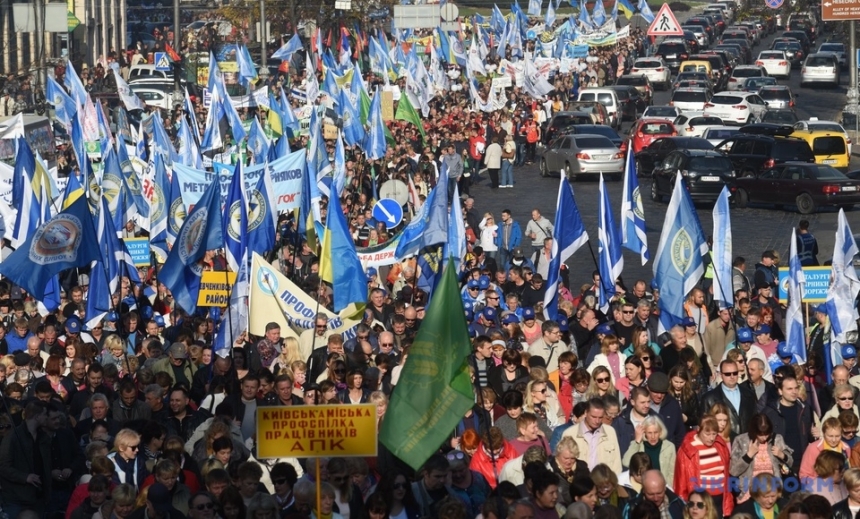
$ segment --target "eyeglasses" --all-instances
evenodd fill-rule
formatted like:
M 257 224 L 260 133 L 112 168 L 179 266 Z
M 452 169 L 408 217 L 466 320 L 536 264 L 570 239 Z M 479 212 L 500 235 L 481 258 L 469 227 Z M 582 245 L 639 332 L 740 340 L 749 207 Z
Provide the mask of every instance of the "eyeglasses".
M 380 343 L 380 347 L 392 347 L 395 345 L 392 343 Z
M 465 458 L 465 454 L 461 451 L 456 450 L 449 452 L 445 457 L 449 460 L 447 461 L 464 460 Z
M 691 509 L 695 508 L 700 509 L 704 509 L 705 505 L 703 501 L 689 501 L 687 504 L 688 508 L 692 508 Z
M 847 397 L 839 397 L 838 400 L 841 401 L 848 401 L 853 400 L 853 397 L 849 397 L 851 396 Z
M 131 445 L 127 446 L 127 448 L 133 451 L 138 451 L 139 449 L 139 444 L 134 444 L 136 445 Z
M 598 383 L 603 383 L 611 381 L 609 377 L 605 377 L 605 378 L 594 379 Z
M 722 375 L 727 377 L 731 377 L 738 376 L 738 372 L 736 371 L 734 372 L 723 372 Z
M 408 483 L 404 483 L 406 482 L 402 483 L 395 483 L 392 487 L 396 490 L 404 490 L 408 488 Z
M 282 479 L 277 479 L 273 480 L 273 484 L 278 485 L 282 485 L 287 483 L 287 479 L 285 478 L 280 478 Z
M 476 287 L 469 287 L 468 290 L 471 291 L 476 291 L 479 289 Z
M 640 360 L 645 361 L 650 361 L 651 359 L 651 357 L 649 356 L 644 356 L 640 357 Z
M 335 369 L 334 372 L 336 374 L 342 374 L 346 373 L 346 370 L 344 369 Z
M 622 314 L 630 315 L 635 313 L 634 312 L 633 310 L 632 310 L 622 310 Z
M 548 389 L 544 388 L 540 390 L 536 390 L 534 389 L 531 391 L 538 393 L 546 394 Z
M 492 300 L 498 300 L 501 298 L 497 297 L 488 297 L 485 299 Z
M 199 511 L 204 511 L 202 510 L 210 509 L 210 510 L 214 508 L 214 505 L 211 501 L 209 502 L 195 505 L 194 508 Z

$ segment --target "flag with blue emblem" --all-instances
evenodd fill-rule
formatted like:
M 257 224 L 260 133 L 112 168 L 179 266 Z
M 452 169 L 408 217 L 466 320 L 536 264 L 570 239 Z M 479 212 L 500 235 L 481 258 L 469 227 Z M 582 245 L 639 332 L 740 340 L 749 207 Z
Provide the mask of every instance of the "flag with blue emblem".
M 86 314 L 88 327 L 94 326 L 104 318 L 109 311 L 113 310 L 112 297 L 119 287 L 119 277 L 116 261 L 107 261 L 114 256 L 109 249 L 110 243 L 108 237 L 116 238 L 116 230 L 114 229 L 106 197 L 101 196 L 98 206 L 98 215 L 95 221 L 95 228 L 100 252 L 100 256 L 92 265 L 90 273 L 90 282 L 88 288 Z
M 340 89 L 335 79 L 332 69 L 327 69 L 325 74 L 322 88 L 322 92 L 328 95 L 331 100 L 336 102 L 338 98 L 338 93 Z
M 100 257 L 98 241 L 86 197 L 81 197 L 67 209 L 62 211 L 39 227 L 7 258 L 0 265 L 0 273 L 32 295 L 36 300 L 44 300 L 46 289 L 52 277 L 67 269 L 86 266 Z
M 733 308 L 734 300 L 732 278 L 732 231 L 730 213 L 730 195 L 728 187 L 724 186 L 713 210 L 713 235 L 712 257 L 714 273 L 713 286 L 713 296 L 718 305 L 719 309 Z
M 598 269 L 600 273 L 599 298 L 599 307 L 604 313 L 608 312 L 611 298 L 617 293 L 616 282 L 623 270 L 624 263 L 621 246 L 621 238 L 619 230 L 616 226 L 612 212 L 608 194 L 602 173 L 601 172 L 599 183 L 598 232 Z
M 67 88 L 71 97 L 77 105 L 78 109 L 86 105 L 88 94 L 83 84 L 74 67 L 70 61 L 67 61 L 66 64 L 64 78 L 64 84 Z
M 202 158 L 199 149 L 189 124 L 186 118 L 182 117 L 179 122 L 178 135 L 179 146 L 178 155 L 180 164 L 194 168 L 199 169 L 203 168 Z
M 46 89 L 46 101 L 54 107 L 55 118 L 69 131 L 71 127 L 71 121 L 77 110 L 74 101 L 56 81 L 48 75 Z
M 224 245 L 221 215 L 220 190 L 220 182 L 212 182 L 184 221 L 174 244 L 159 274 L 159 279 L 172 293 L 176 304 L 192 315 L 196 310 L 202 272 L 202 267 L 199 262 L 208 250 L 216 250 Z
M 558 313 L 558 292 L 560 284 L 560 273 L 562 264 L 568 260 L 578 249 L 588 242 L 589 238 L 576 204 L 572 187 L 564 175 L 561 175 L 557 201 L 557 207 L 554 224 L 554 232 L 548 276 L 545 284 L 547 288 L 544 297 L 544 314 L 547 319 L 555 319 Z
M 317 189 L 324 195 L 328 197 L 330 193 L 332 166 L 326 149 L 322 131 L 322 120 L 319 116 L 315 106 L 311 113 L 309 129 L 308 156 L 308 163 L 312 168 L 317 184 Z
M 337 107 L 340 112 L 340 116 L 342 120 L 343 138 L 349 146 L 354 146 L 364 141 L 366 134 L 364 127 L 361 122 L 360 114 L 357 108 L 350 99 L 347 89 L 341 89 Z
M 655 16 L 651 10 L 646 0 L 639 0 L 637 7 L 640 15 L 649 23 L 653 23 Z
M 272 59 L 278 59 L 284 61 L 290 61 L 293 54 L 303 48 L 303 44 L 299 35 L 295 33 L 292 38 L 272 55 Z
M 858 254 L 858 248 L 843 209 L 839 209 L 839 213 L 832 263 L 831 281 L 827 292 L 826 307 L 832 327 L 831 336 L 833 342 L 844 344 L 848 341 L 848 334 L 857 330 L 858 313 L 855 304 L 855 300 L 860 289 L 860 282 L 853 264 L 854 257 Z M 834 362 L 833 366 L 841 364 L 841 354 L 838 346 L 831 349 L 838 357 L 838 362 Z
M 134 207 L 133 212 L 139 215 L 143 218 L 149 218 L 149 203 L 146 197 L 143 193 L 143 188 L 137 174 L 134 170 L 126 147 L 124 143 L 118 143 L 117 150 L 117 157 L 119 161 L 120 167 Z
M 256 185 L 248 194 L 248 220 L 247 245 L 250 255 L 253 251 L 261 255 L 272 249 L 275 243 L 275 233 L 278 215 L 274 209 L 273 188 L 271 176 L 268 168 L 264 168 Z
M 253 162 L 258 165 L 265 163 L 268 156 L 269 143 L 268 138 L 265 134 L 264 130 L 257 117 L 255 116 L 252 121 L 247 141 L 247 148 L 253 155 Z
M 17 215 L 10 242 L 15 249 L 19 248 L 35 233 L 37 228 L 50 218 L 50 180 L 47 172 L 40 161 L 36 160 L 29 145 L 23 137 L 19 137 L 16 141 L 16 149 L 15 164 L 13 172 L 12 191 L 13 207 L 17 209 Z
M 585 0 L 580 0 L 580 11 L 578 20 L 580 24 L 583 29 L 591 29 L 594 25 L 588 12 L 585 4 Z
M 805 282 L 805 278 L 797 251 L 796 229 L 793 228 L 791 240 L 789 259 L 788 293 L 789 303 L 786 314 L 786 346 L 792 353 L 793 363 L 804 364 L 807 358 L 805 332 L 801 303 L 803 298 Z
M 527 13 L 531 16 L 539 16 L 541 9 L 541 0 L 529 0 L 528 8 Z
M 218 149 L 224 146 L 224 139 L 221 133 L 220 126 L 220 121 L 222 117 L 222 111 L 220 99 L 220 93 L 217 89 L 211 91 L 210 105 L 204 125 L 204 134 L 200 146 L 202 152 Z
M 656 284 L 660 289 L 660 330 L 668 330 L 679 324 L 684 317 L 684 302 L 686 297 L 697 284 L 704 273 L 703 257 L 709 250 L 695 208 L 688 192 L 685 188 L 682 176 L 678 174 L 676 178 L 672 196 L 666 212 L 664 223 L 653 266 L 653 271 Z
M 596 27 L 601 27 L 606 21 L 606 15 L 605 8 L 603 4 L 603 0 L 596 0 L 592 12 L 591 17 L 593 22 Z
M 168 249 L 167 237 L 169 204 L 171 187 L 166 168 L 162 157 L 158 155 L 153 160 L 153 181 L 151 185 L 151 197 L 149 202 L 150 228 L 150 247 L 163 259 L 167 257 Z
M 366 134 L 364 149 L 368 159 L 373 160 L 377 160 L 383 158 L 387 150 L 387 143 L 385 137 L 385 127 L 381 110 L 381 91 L 378 87 L 371 104 L 369 116 L 369 128 Z
M 169 247 L 172 248 L 187 215 L 187 211 L 186 206 L 182 198 L 180 185 L 177 174 L 173 173 L 171 177 L 167 209 L 168 210 L 167 227 L 167 242 Z M 163 257 L 167 257 L 166 253 Z
M 415 254 L 427 247 L 447 243 L 448 215 L 447 192 L 447 175 L 440 175 L 437 185 L 428 195 L 424 204 L 402 231 L 401 237 L 394 255 L 399 259 Z
M 136 213 L 136 208 L 123 174 L 116 151 L 111 146 L 104 156 L 103 162 L 104 168 L 101 183 L 101 189 L 108 201 L 110 213 L 113 219 L 114 228 L 121 231 L 127 222 L 132 219 Z
M 285 131 L 289 129 L 294 136 L 300 131 L 300 124 L 282 87 L 280 89 L 282 125 Z
M 228 191 L 223 214 L 222 227 L 225 240 L 225 253 L 228 265 L 231 270 L 238 273 L 247 261 L 247 234 L 248 222 L 247 205 L 244 187 L 244 175 L 241 161 L 236 164 Z

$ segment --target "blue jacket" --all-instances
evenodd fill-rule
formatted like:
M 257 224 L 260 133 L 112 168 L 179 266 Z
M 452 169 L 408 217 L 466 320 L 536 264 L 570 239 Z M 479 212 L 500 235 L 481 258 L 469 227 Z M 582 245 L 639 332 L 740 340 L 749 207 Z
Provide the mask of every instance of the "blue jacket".
M 27 342 L 30 337 L 33 337 L 33 333 L 29 331 L 27 333 L 23 338 L 18 335 L 14 327 L 12 327 L 6 337 L 8 348 L 8 353 L 11 354 L 20 351 L 27 351 Z
M 511 233 L 508 246 L 506 250 L 511 251 L 515 248 L 520 246 L 522 238 L 522 232 L 519 223 L 512 220 Z M 504 230 L 504 222 L 499 222 L 494 244 L 500 249 L 504 248 L 502 242 Z
M 625 410 L 620 413 L 612 422 L 612 426 L 616 433 L 618 443 L 622 457 L 626 453 L 631 443 L 635 438 L 635 428 L 630 418 L 632 407 L 628 406 Z M 653 409 L 649 409 L 648 416 L 659 416 Z

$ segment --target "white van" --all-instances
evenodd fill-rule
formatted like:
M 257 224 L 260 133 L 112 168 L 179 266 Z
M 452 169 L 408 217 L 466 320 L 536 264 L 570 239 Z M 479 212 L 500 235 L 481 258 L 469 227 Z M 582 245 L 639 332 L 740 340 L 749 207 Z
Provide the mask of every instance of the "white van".
M 609 125 L 614 128 L 618 129 L 621 125 L 620 108 L 620 103 L 616 91 L 610 88 L 588 88 L 580 90 L 577 101 L 596 101 L 601 103 L 606 108 L 609 118 Z
M 169 72 L 156 70 L 155 64 L 138 64 L 131 68 L 129 74 L 129 83 L 130 83 L 136 80 L 151 79 L 161 79 L 173 81 L 173 74 Z

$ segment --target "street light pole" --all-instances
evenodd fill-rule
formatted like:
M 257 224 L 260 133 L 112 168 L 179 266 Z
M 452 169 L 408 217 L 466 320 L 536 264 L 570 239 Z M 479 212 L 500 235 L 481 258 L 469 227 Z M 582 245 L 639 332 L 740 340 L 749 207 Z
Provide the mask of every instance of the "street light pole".
M 849 23 L 849 43 L 850 47 L 849 62 L 849 71 L 850 80 L 846 98 L 847 103 L 844 109 L 844 113 L 851 114 L 854 122 L 855 132 L 858 126 L 858 112 L 860 112 L 860 106 L 858 106 L 858 94 L 857 83 L 858 71 L 856 37 L 856 22 L 852 19 Z
M 173 0 L 174 33 L 173 44 L 174 50 L 177 54 L 181 51 L 181 33 L 180 0 Z M 184 93 L 181 87 L 181 66 L 178 61 L 174 61 L 173 67 L 174 79 L 174 86 L 175 90 L 174 97 L 174 104 L 183 100 Z
M 260 0 L 260 24 L 261 60 L 261 67 L 259 77 L 264 81 L 268 76 L 267 55 L 268 25 L 266 17 L 266 9 L 265 0 Z

